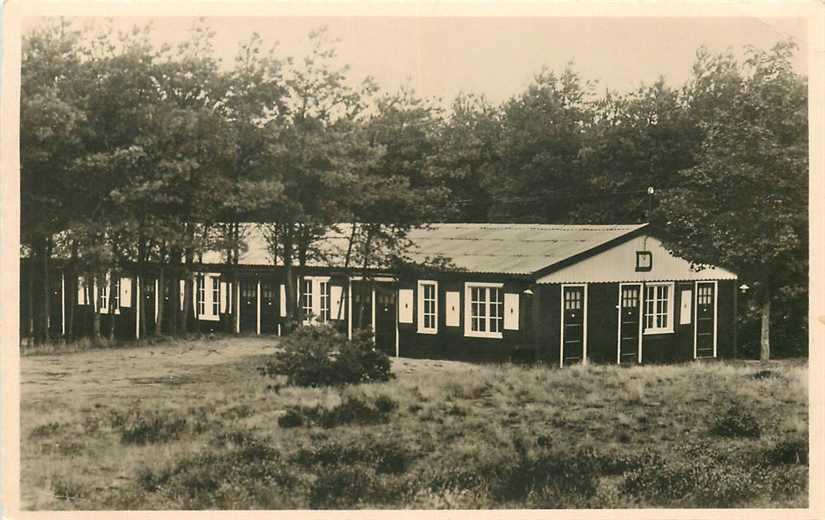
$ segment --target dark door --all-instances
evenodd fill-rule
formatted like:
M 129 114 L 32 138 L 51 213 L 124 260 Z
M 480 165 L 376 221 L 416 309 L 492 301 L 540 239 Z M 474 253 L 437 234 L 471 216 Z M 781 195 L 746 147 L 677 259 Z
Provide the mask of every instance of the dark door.
M 583 357 L 584 347 L 584 287 L 572 286 L 574 287 L 563 287 L 563 331 L 562 344 L 563 348 L 562 357 L 562 364 L 565 365 L 581 362 Z
M 257 293 L 257 282 L 254 280 L 240 280 L 240 333 L 248 332 L 255 333 L 257 330 L 257 314 L 258 310 Z
M 271 281 L 261 281 L 261 334 L 268 334 L 274 333 L 276 329 L 277 309 L 275 287 L 277 286 Z
M 697 311 L 696 332 L 697 336 L 696 341 L 696 353 L 697 357 L 714 357 L 715 329 L 715 283 L 701 282 L 697 284 L 697 303 L 696 307 Z
M 352 317 L 353 323 L 352 327 L 353 331 L 371 329 L 372 323 L 372 289 L 369 283 L 363 282 L 352 282 Z
M 396 324 L 396 290 L 394 286 L 379 283 L 376 287 L 376 327 L 375 331 L 376 347 L 388 354 L 395 355 Z
M 156 305 L 155 298 L 155 280 L 148 277 L 142 280 L 142 301 L 141 312 L 145 317 L 145 321 L 147 328 L 147 332 L 153 332 L 156 317 L 155 314 Z
M 638 351 L 640 334 L 640 312 L 641 308 L 640 303 L 641 285 L 622 285 L 620 288 L 620 298 L 619 363 L 634 363 L 638 361 Z
M 50 276 L 49 285 L 49 293 L 50 297 L 49 306 L 50 315 L 49 320 L 49 333 L 50 337 L 58 337 L 62 335 L 63 327 L 63 315 L 64 307 L 62 285 L 62 278 L 59 276 Z

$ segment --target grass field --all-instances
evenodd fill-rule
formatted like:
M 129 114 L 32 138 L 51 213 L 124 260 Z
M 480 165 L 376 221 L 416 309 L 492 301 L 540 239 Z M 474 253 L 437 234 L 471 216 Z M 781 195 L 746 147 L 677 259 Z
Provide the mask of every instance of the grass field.
M 325 389 L 285 388 L 256 372 L 275 345 L 275 339 L 244 338 L 194 341 L 22 357 L 21 486 L 24 509 L 173 509 L 599 507 L 806 507 L 808 489 L 808 441 L 807 368 L 803 363 L 715 363 L 625 368 L 597 366 L 558 369 L 403 359 L 392 361 L 397 378 L 387 383 Z

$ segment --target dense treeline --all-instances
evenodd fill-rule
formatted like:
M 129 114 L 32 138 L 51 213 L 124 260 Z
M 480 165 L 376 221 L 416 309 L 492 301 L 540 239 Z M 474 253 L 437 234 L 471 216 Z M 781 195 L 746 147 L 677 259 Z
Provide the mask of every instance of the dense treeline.
M 674 251 L 697 264 L 714 263 L 733 269 L 750 289 L 743 294 L 741 343 L 748 349 L 758 348 L 760 312 L 764 347 L 771 322 L 778 355 L 807 353 L 807 80 L 792 70 L 793 42 L 782 42 L 767 50 L 748 49 L 744 60 L 699 49 L 689 82 L 676 88 L 661 80 L 631 92 L 596 95 L 596 84 L 579 76 L 572 65 L 561 71 L 540 70 L 524 90 L 498 106 L 475 94 L 460 94 L 446 107 L 406 89 L 388 93 L 368 77 L 355 86 L 324 29 L 309 34 L 310 50 L 303 58 L 281 56 L 255 35 L 239 45 L 234 63 L 221 63 L 213 54 L 211 29 L 198 21 L 183 44 L 158 48 L 150 44 L 150 27 L 116 33 L 109 27 L 81 30 L 62 20 L 36 28 L 25 36 L 22 65 L 21 130 L 22 243 L 44 274 L 59 252 L 72 272 L 105 284 L 106 272 L 160 265 L 161 279 L 186 281 L 183 303 L 172 290 L 172 305 L 185 311 L 169 314 L 172 333 L 186 333 L 190 326 L 192 285 L 198 261 L 206 250 L 223 250 L 227 263 L 236 265 L 244 243 L 242 222 L 263 222 L 273 256 L 290 271 L 323 254 L 317 238 L 340 223 L 352 223 L 347 261 L 351 267 L 403 257 L 407 230 L 429 221 L 593 223 L 654 222 Z M 41 341 L 48 339 L 48 298 L 43 298 L 28 330 Z M 23 289 L 48 295 L 48 277 Z M 143 335 L 156 332 L 141 322 Z

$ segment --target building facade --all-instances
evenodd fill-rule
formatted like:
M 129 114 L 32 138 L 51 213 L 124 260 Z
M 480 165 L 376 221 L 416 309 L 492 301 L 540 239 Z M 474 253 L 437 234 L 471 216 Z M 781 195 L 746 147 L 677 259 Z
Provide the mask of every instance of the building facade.
M 339 261 L 294 270 L 295 297 L 307 324 L 327 322 L 349 336 L 359 329 L 371 330 L 377 347 L 394 356 L 483 360 L 542 360 L 559 367 L 579 363 L 653 363 L 733 356 L 736 339 L 736 275 L 719 267 L 694 268 L 690 263 L 669 253 L 645 225 L 436 224 L 412 231 L 410 256 L 418 267 L 398 273 L 383 268 L 345 269 Z M 223 264 L 218 254 L 204 256 L 192 287 L 192 312 L 200 332 L 279 335 L 285 330 L 287 282 L 285 269 L 271 261 L 263 238 L 252 225 L 247 233 L 247 247 L 237 267 Z M 116 278 L 112 295 L 108 281 L 97 286 L 80 278 L 67 285 L 65 271 L 58 271 L 52 279 L 51 330 L 55 335 L 66 332 L 68 298 L 75 298 L 73 321 L 87 324 L 92 313 L 100 313 L 103 331 L 113 319 L 118 338 L 139 338 L 141 313 L 152 331 L 162 305 L 169 310 L 174 300 L 183 301 L 184 284 L 161 287 L 158 273 L 148 270 L 142 283 L 127 272 Z M 436 267 L 426 268 L 431 258 L 445 259 Z M 232 292 L 234 275 L 239 276 L 239 290 Z M 28 271 L 23 268 L 20 281 L 25 285 Z M 29 306 L 21 300 L 24 320 Z M 171 298 L 170 290 L 178 290 L 180 298 Z

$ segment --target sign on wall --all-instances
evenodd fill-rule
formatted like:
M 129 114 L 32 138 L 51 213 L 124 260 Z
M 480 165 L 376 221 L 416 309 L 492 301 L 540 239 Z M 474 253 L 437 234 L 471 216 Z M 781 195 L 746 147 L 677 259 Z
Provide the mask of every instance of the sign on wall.
M 414 291 L 411 289 L 399 289 L 399 322 L 402 323 L 409 324 L 413 323 L 413 303 Z

